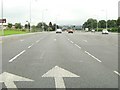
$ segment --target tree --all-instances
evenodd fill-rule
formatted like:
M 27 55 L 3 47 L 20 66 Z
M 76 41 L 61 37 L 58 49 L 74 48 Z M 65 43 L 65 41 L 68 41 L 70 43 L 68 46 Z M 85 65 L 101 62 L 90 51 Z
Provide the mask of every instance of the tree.
M 38 23 L 36 27 L 38 28 L 42 28 L 42 22 Z
M 52 22 L 49 22 L 49 27 L 52 27 Z
M 117 21 L 115 20 L 108 20 L 107 22 L 108 28 L 113 28 L 117 27 Z
M 21 29 L 22 27 L 21 23 L 15 23 L 15 28 L 17 29 Z
M 8 28 L 12 28 L 12 23 L 8 23 Z
M 42 22 L 38 23 L 36 27 L 42 29 L 44 29 L 46 32 L 48 29 L 48 25 L 46 23 Z
M 89 30 L 97 28 L 97 20 L 95 19 L 89 18 L 83 25 L 82 27 L 85 29 L 85 28 L 89 28 Z
M 101 28 L 106 28 L 106 21 L 104 20 L 100 20 L 98 23 L 98 27 Z

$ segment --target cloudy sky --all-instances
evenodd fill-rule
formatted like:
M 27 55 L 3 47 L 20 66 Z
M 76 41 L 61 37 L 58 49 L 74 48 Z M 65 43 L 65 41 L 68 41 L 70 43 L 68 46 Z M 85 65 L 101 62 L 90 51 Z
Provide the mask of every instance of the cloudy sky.
M 84 23 L 88 18 L 94 18 L 99 20 L 102 19 L 106 19 L 106 13 L 108 19 L 117 19 L 118 17 L 118 1 L 120 0 L 31 0 L 31 23 L 36 25 L 37 23 L 42 21 L 42 20 L 48 24 L 50 21 L 54 23 L 56 23 L 60 25 L 63 25 L 68 24 L 66 25 L 73 24 L 80 25 Z M 4 18 L 8 19 L 7 20 L 7 24 L 8 22 L 12 23 L 19 22 L 25 25 L 26 21 L 30 21 L 30 0 L 3 0 L 3 8 L 4 14 L 3 12 Z M 1 1 L 0 4 L 1 6 Z M 43 15 L 43 19 L 42 17 Z

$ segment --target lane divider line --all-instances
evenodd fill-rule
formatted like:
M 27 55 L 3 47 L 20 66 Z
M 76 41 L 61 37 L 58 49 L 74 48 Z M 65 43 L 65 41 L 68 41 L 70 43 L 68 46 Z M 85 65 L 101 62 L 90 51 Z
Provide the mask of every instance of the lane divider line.
M 37 40 L 36 43 L 40 42 L 40 40 Z
M 31 44 L 33 45 L 28 46 L 28 48 L 30 48 L 35 44 Z
M 81 47 L 76 44 L 73 44 L 76 46 L 81 49 Z
M 27 51 L 25 50 L 24 50 L 17 55 L 8 61 L 11 62 L 13 61 L 25 52 Z
M 113 72 L 120 76 L 120 73 L 116 71 Z
M 84 52 L 99 62 L 103 62 L 88 52 L 86 51 Z
M 73 43 L 75 42 L 71 41 L 69 42 Z
M 83 40 L 85 42 L 89 42 L 87 40 Z
M 23 39 L 19 40 L 22 42 L 25 40 Z

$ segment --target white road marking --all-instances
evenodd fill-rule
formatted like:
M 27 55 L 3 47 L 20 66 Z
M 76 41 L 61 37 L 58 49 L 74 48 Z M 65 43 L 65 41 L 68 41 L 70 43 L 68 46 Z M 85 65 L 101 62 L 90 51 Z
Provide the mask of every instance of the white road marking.
M 83 40 L 85 42 L 89 42 L 87 40 Z
M 56 88 L 65 88 L 65 84 L 63 78 L 64 77 L 81 77 L 77 75 L 64 69 L 57 66 L 56 66 L 50 70 L 41 77 L 54 77 L 55 81 L 55 84 Z
M 43 58 L 45 54 L 45 52 L 42 52 L 41 56 L 40 54 L 40 59 L 44 59 Z
M 56 39 L 53 40 L 56 41 Z
M 40 40 L 37 40 L 36 43 L 40 42 Z
M 69 42 L 73 43 L 75 42 L 71 41 Z
M 68 39 L 69 41 L 71 40 L 69 39 Z
M 81 49 L 81 47 L 76 44 L 73 44 L 76 46 Z
M 33 45 L 28 46 L 28 48 L 30 48 L 35 44 L 31 44 Z
M 22 42 L 25 40 L 23 39 L 19 40 Z
M 86 51 L 84 52 L 99 62 L 103 62 L 88 52 Z
M 5 72 L 1 74 L 0 77 L 0 82 L 4 82 L 5 86 L 9 89 L 9 88 L 17 88 L 17 87 L 14 83 L 14 81 L 33 81 L 33 80 L 23 77 L 9 73 Z M 10 89 L 10 90 L 11 90 L 12 89 Z M 16 89 L 16 90 L 17 90 L 18 89 Z
M 24 53 L 26 50 L 24 50 L 17 55 L 8 61 L 10 62 L 14 61 L 14 60 Z
M 116 71 L 113 72 L 120 76 L 120 73 Z

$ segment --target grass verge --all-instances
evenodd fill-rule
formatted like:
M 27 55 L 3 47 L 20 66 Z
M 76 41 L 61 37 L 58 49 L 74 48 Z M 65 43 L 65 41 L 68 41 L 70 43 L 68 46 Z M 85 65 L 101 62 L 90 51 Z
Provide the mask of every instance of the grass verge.
M 26 31 L 14 30 L 4 30 L 4 36 L 17 34 L 26 34 L 27 32 Z M 2 36 L 2 31 L 0 29 L 0 36 Z

